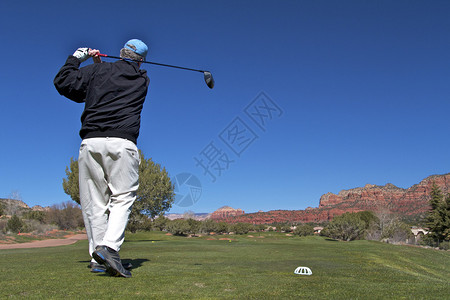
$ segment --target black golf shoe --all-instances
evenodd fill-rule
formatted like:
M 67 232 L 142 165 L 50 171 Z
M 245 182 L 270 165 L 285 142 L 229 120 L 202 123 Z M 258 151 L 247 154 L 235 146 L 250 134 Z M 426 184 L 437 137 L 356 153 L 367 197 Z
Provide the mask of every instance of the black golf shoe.
M 90 268 L 92 273 L 102 273 L 106 272 L 106 267 L 103 265 L 99 264 L 95 262 L 90 262 L 90 265 L 89 263 L 88 268 Z M 131 270 L 133 266 L 132 265 L 131 263 L 122 263 L 122 266 L 127 270 Z
M 118 252 L 106 246 L 97 246 L 95 251 L 93 253 L 93 257 L 98 263 L 102 265 L 106 268 L 106 272 L 112 276 L 120 277 L 120 276 L 128 278 L 132 277 L 131 273 L 123 267 L 120 257 Z

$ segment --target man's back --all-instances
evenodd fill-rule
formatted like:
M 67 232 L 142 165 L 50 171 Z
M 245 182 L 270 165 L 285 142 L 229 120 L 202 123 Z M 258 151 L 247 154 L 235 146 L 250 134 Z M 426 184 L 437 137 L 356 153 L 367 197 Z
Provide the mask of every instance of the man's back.
M 139 134 L 140 116 L 147 92 L 149 81 L 145 70 L 140 70 L 138 65 L 133 62 L 122 60 L 111 63 L 104 63 L 92 64 L 77 70 L 80 63 L 75 57 L 70 56 L 55 78 L 54 82 L 57 89 L 61 94 L 76 102 L 85 102 L 85 109 L 81 117 L 82 125 L 80 132 L 81 138 L 100 137 L 121 137 L 136 142 Z

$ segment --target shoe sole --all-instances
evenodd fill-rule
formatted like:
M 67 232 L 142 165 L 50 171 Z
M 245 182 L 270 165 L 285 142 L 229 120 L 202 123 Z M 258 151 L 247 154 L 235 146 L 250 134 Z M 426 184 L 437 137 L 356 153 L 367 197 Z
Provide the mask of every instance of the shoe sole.
M 129 278 L 131 277 L 131 273 L 130 275 L 124 274 L 119 271 L 111 266 L 103 256 L 102 254 L 96 251 L 94 251 L 93 254 L 93 258 L 100 264 L 105 265 L 106 269 L 106 272 L 110 275 L 116 277 L 122 277 Z

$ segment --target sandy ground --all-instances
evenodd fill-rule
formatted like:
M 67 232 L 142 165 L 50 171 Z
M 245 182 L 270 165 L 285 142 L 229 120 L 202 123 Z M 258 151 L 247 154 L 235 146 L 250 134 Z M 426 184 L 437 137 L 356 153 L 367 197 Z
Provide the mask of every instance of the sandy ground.
M 61 239 L 51 239 L 35 241 L 27 243 L 5 244 L 0 244 L 0 249 L 15 249 L 32 248 L 53 247 L 58 246 L 69 245 L 74 243 L 80 240 L 84 240 L 88 238 L 87 237 L 86 234 L 77 234 Z

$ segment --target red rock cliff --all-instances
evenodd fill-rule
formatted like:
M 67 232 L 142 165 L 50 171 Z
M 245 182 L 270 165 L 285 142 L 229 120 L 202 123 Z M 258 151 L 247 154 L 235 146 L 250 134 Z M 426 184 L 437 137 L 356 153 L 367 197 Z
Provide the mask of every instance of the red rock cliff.
M 430 176 L 407 189 L 400 188 L 389 183 L 383 186 L 367 184 L 366 186 L 347 190 L 343 190 L 337 194 L 329 193 L 323 195 L 320 199 L 319 208 L 308 208 L 305 210 L 280 210 L 236 215 L 219 213 L 215 215 L 215 220 L 221 220 L 232 223 L 241 222 L 246 222 L 255 224 L 270 223 L 297 222 L 321 222 L 330 220 L 335 216 L 348 212 L 355 212 L 369 210 L 376 212 L 379 211 L 387 211 L 404 216 L 411 216 L 425 213 L 429 208 L 429 200 L 431 188 L 434 182 L 445 194 L 450 193 L 450 173 L 443 175 L 436 175 Z

